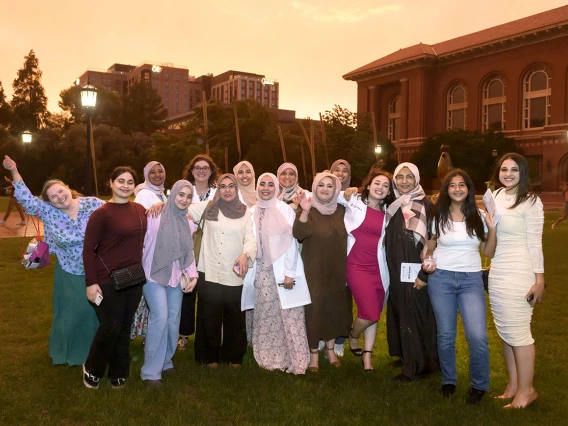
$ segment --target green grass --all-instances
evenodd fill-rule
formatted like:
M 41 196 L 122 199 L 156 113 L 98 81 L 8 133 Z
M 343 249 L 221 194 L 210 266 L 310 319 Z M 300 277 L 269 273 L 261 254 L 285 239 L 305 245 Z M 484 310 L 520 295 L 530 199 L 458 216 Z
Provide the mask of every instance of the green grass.
M 559 425 L 568 423 L 567 392 L 568 368 L 565 360 L 568 350 L 566 308 L 568 297 L 566 293 L 566 244 L 568 224 L 563 224 L 553 233 L 549 226 L 559 213 L 555 212 L 546 216 L 544 246 L 548 289 L 545 302 L 535 309 L 532 327 L 537 346 L 537 368 L 535 384 L 541 398 L 526 410 L 502 411 L 503 402 L 491 398 L 505 389 L 506 377 L 500 344 L 490 317 L 488 323 L 491 357 L 491 392 L 478 407 L 466 406 L 464 399 L 468 386 L 468 352 L 463 333 L 459 333 L 457 346 L 459 383 L 457 393 L 448 400 L 436 395 L 440 385 L 440 374 L 412 384 L 395 383 L 391 378 L 400 372 L 392 366 L 386 347 L 384 321 L 380 322 L 379 333 L 374 353 L 375 375 L 364 374 L 359 360 L 347 352 L 339 369 L 332 368 L 321 358 L 319 373 L 296 377 L 279 372 L 264 371 L 257 366 L 249 350 L 242 370 L 225 367 L 212 371 L 194 364 L 192 348 L 177 354 L 174 360 L 179 376 L 164 381 L 162 389 L 146 390 L 139 378 L 143 357 L 143 344 L 138 340 L 131 345 L 131 378 L 124 389 L 113 392 L 105 378 L 98 391 L 86 390 L 82 384 L 80 367 L 52 366 L 46 350 L 51 318 L 52 268 L 25 272 L 18 264 L 21 243 L 19 239 L 0 240 L 0 392 L 0 425 L 190 425 L 194 424 L 233 425 L 261 424 L 344 425 Z

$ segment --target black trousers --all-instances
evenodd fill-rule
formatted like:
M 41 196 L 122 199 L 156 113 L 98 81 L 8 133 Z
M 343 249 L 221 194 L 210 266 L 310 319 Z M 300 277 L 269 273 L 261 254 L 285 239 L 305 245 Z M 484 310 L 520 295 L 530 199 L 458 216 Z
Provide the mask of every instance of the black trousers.
M 196 361 L 202 363 L 222 363 L 241 364 L 245 353 L 247 344 L 246 337 L 245 313 L 241 311 L 241 304 L 242 286 L 228 286 L 212 282 L 206 281 L 204 274 L 200 272 L 198 281 L 199 289 L 195 343 L 195 353 Z
M 85 365 L 86 370 L 99 378 L 103 377 L 108 365 L 108 379 L 129 378 L 130 358 L 129 354 L 130 332 L 132 321 L 142 295 L 142 285 L 119 291 L 115 290 L 111 284 L 102 284 L 101 287 L 103 299 L 100 305 L 94 308 L 100 324 L 92 343 Z
M 181 315 L 179 331 L 179 335 L 187 337 L 195 333 L 195 316 L 196 298 L 198 290 L 199 285 L 197 285 L 191 293 L 184 293 L 183 295 L 181 311 Z

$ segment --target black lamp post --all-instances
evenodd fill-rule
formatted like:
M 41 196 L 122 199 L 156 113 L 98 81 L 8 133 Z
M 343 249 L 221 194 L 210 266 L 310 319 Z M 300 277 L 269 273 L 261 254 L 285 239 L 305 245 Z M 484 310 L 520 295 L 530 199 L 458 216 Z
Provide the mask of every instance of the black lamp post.
M 93 180 L 92 175 L 93 170 L 91 148 L 92 150 L 91 129 L 91 115 L 93 110 L 95 109 L 97 97 L 97 90 L 93 85 L 88 84 L 81 89 L 81 104 L 87 115 L 87 138 L 86 161 L 86 178 L 84 188 L 84 195 L 88 196 L 92 195 L 91 185 Z
M 22 132 L 21 137 L 22 142 L 24 145 L 24 151 L 26 155 L 27 153 L 27 148 L 30 143 L 31 145 L 32 139 L 32 134 L 31 132 L 26 130 L 27 131 Z

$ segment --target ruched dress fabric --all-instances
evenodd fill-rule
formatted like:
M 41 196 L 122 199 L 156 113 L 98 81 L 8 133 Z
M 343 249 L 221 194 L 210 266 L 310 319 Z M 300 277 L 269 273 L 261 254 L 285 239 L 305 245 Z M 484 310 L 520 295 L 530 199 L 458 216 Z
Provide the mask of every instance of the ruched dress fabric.
M 252 345 L 254 357 L 260 367 L 270 370 L 280 370 L 294 374 L 304 374 L 309 364 L 309 350 L 306 332 L 304 306 L 286 309 L 282 309 L 273 266 L 265 264 L 262 242 L 262 235 L 259 235 L 261 257 L 257 259 L 257 266 L 255 280 L 254 305 L 254 322 L 252 322 Z M 260 209 L 260 224 L 263 220 L 265 209 Z M 258 233 L 262 232 L 262 226 L 259 226 Z
M 489 275 L 489 292 L 491 309 L 498 334 L 504 342 L 511 346 L 526 346 L 534 343 L 530 328 L 531 317 L 533 309 L 526 299 L 526 295 L 535 282 L 535 273 L 544 273 L 544 264 L 542 248 L 542 236 L 544 220 L 543 204 L 537 196 L 533 203 L 530 198 L 513 209 L 508 208 L 514 204 L 514 197 L 506 194 L 502 189 L 494 198 L 502 216 L 497 226 L 497 244 Z

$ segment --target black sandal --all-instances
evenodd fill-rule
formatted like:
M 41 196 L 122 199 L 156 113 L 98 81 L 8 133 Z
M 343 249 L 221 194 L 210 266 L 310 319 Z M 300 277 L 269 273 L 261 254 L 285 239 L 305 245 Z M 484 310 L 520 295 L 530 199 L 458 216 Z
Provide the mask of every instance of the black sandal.
M 376 371 L 372 368 L 365 368 L 363 357 L 363 354 L 368 353 L 372 355 L 372 351 L 364 350 L 362 352 L 361 359 L 364 370 L 367 373 L 373 373 Z
M 363 353 L 363 351 L 360 347 L 358 348 L 352 348 L 351 344 L 351 340 L 350 343 L 350 350 L 352 354 L 358 357 L 361 357 Z M 354 329 L 352 328 L 348 331 L 349 339 L 358 339 L 353 336 L 351 332 Z

